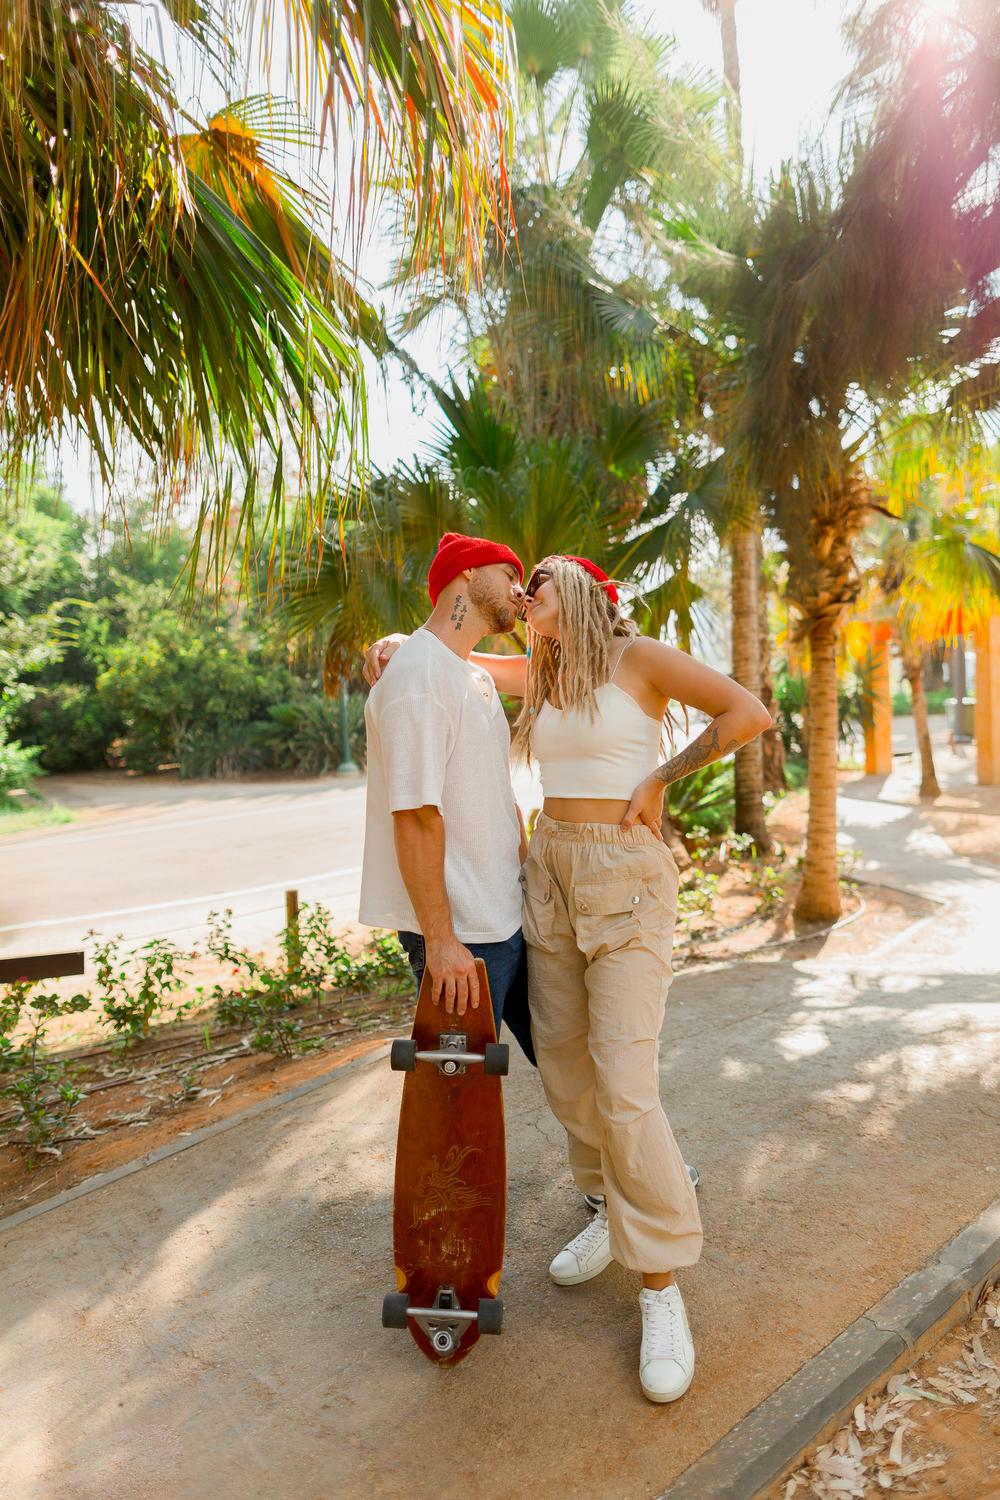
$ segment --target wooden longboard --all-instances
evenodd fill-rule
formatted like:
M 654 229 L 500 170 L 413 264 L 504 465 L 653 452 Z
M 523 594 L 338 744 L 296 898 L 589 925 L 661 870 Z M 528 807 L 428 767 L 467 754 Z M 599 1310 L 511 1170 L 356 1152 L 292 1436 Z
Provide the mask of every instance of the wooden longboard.
M 508 1048 L 497 1044 L 485 965 L 478 959 L 480 1004 L 459 1017 L 432 1003 L 430 973 L 423 975 L 411 1039 L 393 1042 L 392 1068 L 405 1071 L 397 1143 L 394 1207 L 394 1256 L 397 1291 L 384 1298 L 383 1325 L 407 1328 L 424 1354 L 438 1364 L 455 1365 L 468 1354 L 483 1332 L 499 1332 L 503 1309 L 498 1295 L 504 1248 L 506 1201 L 506 1172 L 502 1077 L 506 1073 Z

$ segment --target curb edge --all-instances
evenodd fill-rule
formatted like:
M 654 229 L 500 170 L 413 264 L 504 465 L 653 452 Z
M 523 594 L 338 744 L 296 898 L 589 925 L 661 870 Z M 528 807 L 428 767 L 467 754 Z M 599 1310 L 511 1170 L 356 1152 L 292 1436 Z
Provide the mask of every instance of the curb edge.
M 983 1288 L 1000 1277 L 1000 1201 L 998 1197 L 979 1217 L 941 1248 L 933 1262 L 908 1276 L 749 1413 L 659 1495 L 658 1500 L 752 1500 L 787 1474 L 805 1453 L 836 1431 L 860 1400 L 914 1360 L 972 1312 Z

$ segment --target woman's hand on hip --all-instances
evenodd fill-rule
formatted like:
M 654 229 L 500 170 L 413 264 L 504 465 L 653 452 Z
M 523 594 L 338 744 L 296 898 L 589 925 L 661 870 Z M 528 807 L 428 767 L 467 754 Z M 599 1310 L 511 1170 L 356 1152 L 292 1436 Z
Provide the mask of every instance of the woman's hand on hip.
M 664 783 L 654 778 L 646 778 L 634 791 L 627 811 L 620 824 L 623 829 L 629 829 L 640 823 L 650 829 L 658 839 L 662 839 L 663 800 L 666 787 Z

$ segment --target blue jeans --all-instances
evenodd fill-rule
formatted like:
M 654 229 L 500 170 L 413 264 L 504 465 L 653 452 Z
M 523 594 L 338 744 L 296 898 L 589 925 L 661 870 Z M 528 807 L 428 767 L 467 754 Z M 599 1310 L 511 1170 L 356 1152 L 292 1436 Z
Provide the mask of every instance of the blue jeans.
M 502 942 L 464 944 L 474 957 L 483 959 L 489 981 L 496 1032 L 499 1038 L 501 1020 L 505 1023 L 531 1064 L 537 1066 L 531 1038 L 527 990 L 527 955 L 522 933 L 520 928 L 513 936 Z M 402 931 L 397 934 L 414 973 L 418 990 L 422 980 L 425 966 L 425 943 L 422 934 Z

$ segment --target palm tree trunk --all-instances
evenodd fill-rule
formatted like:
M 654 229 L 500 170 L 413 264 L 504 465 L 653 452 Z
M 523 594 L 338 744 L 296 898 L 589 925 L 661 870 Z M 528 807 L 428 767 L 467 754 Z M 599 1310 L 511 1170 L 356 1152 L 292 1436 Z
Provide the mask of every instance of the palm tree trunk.
M 741 97 L 741 83 L 736 16 L 735 12 L 737 0 L 722 0 L 719 7 L 723 54 L 723 68 L 725 80 L 732 92 L 737 108 L 737 127 Z
M 808 685 L 809 727 L 808 777 L 809 801 L 807 840 L 802 882 L 795 907 L 795 918 L 806 921 L 835 920 L 842 914 L 837 859 L 837 734 L 836 625 L 827 617 L 816 622 L 810 634 L 811 665 Z
M 762 536 L 757 532 L 758 625 L 758 648 L 760 683 L 760 698 L 774 721 L 777 711 L 777 702 L 774 687 L 772 665 L 772 648 L 769 611 L 769 592 L 763 564 L 763 551 Z M 761 737 L 764 789 L 771 791 L 784 791 L 787 785 L 785 773 L 785 748 L 776 721 Z
M 730 544 L 732 571 L 732 644 L 733 678 L 757 697 L 760 693 L 757 533 L 755 527 L 742 527 L 733 532 Z M 771 843 L 766 825 L 763 801 L 763 758 L 761 741 L 758 737 L 738 751 L 735 758 L 735 831 L 751 836 L 759 853 L 770 851 Z
M 941 790 L 937 780 L 930 737 L 926 698 L 923 680 L 924 652 L 918 648 L 904 646 L 902 654 L 904 673 L 910 685 L 916 733 L 921 765 L 921 782 L 919 795 L 922 800 L 932 800 L 940 796 Z

